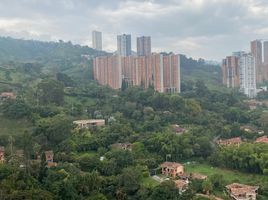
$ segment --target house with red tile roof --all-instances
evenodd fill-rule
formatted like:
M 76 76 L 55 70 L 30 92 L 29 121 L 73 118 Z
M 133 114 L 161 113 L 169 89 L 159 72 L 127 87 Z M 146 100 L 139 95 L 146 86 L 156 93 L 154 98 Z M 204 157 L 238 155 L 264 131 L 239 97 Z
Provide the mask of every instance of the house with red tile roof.
M 267 136 L 263 136 L 258 138 L 254 141 L 257 143 L 264 143 L 268 144 L 268 137 Z
M 4 92 L 0 94 L 0 100 L 15 99 L 16 99 L 16 95 L 14 93 L 10 92 Z
M 259 187 L 258 186 L 254 186 L 246 185 L 237 183 L 233 183 L 231 184 L 226 186 L 227 191 L 232 199 L 237 200 L 256 200 L 257 196 L 257 191 Z

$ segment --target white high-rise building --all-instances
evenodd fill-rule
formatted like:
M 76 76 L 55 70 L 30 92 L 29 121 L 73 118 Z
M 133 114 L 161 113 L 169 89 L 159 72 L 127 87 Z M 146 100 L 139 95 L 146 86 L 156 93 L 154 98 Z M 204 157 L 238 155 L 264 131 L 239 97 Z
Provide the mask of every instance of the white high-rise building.
M 257 93 L 256 84 L 256 71 L 254 58 L 252 54 L 248 53 L 249 54 L 244 54 L 239 57 L 239 61 L 240 65 L 239 64 L 240 80 L 240 88 L 241 92 L 242 92 L 250 98 L 252 98 L 256 97 Z
M 97 50 L 102 51 L 102 33 L 98 31 L 93 31 L 92 34 L 92 45 L 93 49 Z

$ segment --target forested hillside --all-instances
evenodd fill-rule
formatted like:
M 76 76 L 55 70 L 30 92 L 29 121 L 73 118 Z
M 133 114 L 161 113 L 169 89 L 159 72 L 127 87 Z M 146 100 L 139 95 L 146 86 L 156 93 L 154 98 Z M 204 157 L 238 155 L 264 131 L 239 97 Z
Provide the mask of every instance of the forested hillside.
M 6 47 L 1 46 L 0 55 L 0 93 L 7 92 L 0 99 L 0 171 L 0 199 L 7 200 L 27 199 L 42 200 L 180 200 L 208 200 L 216 196 L 229 200 L 225 186 L 234 182 L 259 186 L 258 199 L 263 200 L 268 199 L 268 162 L 268 144 L 256 143 L 256 139 L 268 133 L 267 106 L 259 105 L 252 110 L 249 106 L 246 97 L 236 91 L 220 89 L 220 67 L 205 64 L 203 60 L 197 61 L 181 56 L 182 72 L 182 94 L 164 94 L 156 92 L 151 88 L 146 90 L 138 87 L 127 88 L 123 91 L 111 89 L 97 84 L 92 78 L 92 57 L 104 53 L 97 52 L 89 48 L 62 42 L 50 43 L 16 40 L 9 38 L 2 38 L 2 42 Z M 173 177 L 162 174 L 161 165 L 165 161 L 181 163 L 184 167 L 188 179 L 187 188 L 181 189 L 173 181 L 182 181 L 180 176 Z M 86 129 L 72 122 L 87 119 L 103 119 L 105 123 L 98 127 L 95 122 Z M 217 142 L 239 137 L 239 145 L 222 146 Z M 193 173 L 200 173 L 205 179 L 193 179 Z M 240 127 L 252 127 L 252 131 L 246 131 Z
M 65 42 L 61 41 L 57 42 L 44 42 L 28 40 L 15 39 L 7 37 L 0 37 L 0 63 L 5 68 L 9 68 L 14 69 L 22 63 L 30 63 L 33 65 L 37 65 L 43 69 L 40 70 L 46 74 L 54 74 L 58 72 L 64 73 L 68 75 L 73 76 L 79 80 L 83 75 L 88 77 L 88 79 L 92 79 L 92 64 L 90 61 L 93 57 L 108 54 L 105 52 L 100 52 L 86 46 L 74 45 L 70 42 Z M 221 87 L 220 74 L 220 66 L 208 65 L 201 59 L 198 61 L 183 55 L 181 57 L 181 72 L 182 81 L 193 83 L 192 81 L 201 80 L 205 81 L 209 87 L 216 88 Z
M 29 61 L 51 62 L 56 61 L 61 59 L 68 60 L 75 60 L 79 59 L 83 55 L 91 55 L 89 56 L 103 55 L 105 52 L 99 52 L 90 48 L 86 46 L 74 45 L 70 42 L 58 41 L 60 42 L 44 42 L 32 40 L 28 40 L 16 39 L 8 37 L 0 37 L 0 62 L 11 61 L 31 62 Z

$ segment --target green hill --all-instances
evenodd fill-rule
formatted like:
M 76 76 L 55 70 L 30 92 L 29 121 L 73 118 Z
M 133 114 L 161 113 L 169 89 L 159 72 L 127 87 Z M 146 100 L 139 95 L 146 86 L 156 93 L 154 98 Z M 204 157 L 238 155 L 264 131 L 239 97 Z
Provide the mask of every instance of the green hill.
M 70 42 L 65 42 L 61 41 L 57 42 L 45 42 L 30 40 L 15 39 L 8 37 L 0 37 L 0 81 L 5 81 L 15 84 L 25 83 L 25 78 L 29 75 L 33 79 L 32 74 L 29 74 L 27 70 L 21 70 L 21 66 L 25 68 L 25 64 L 30 63 L 33 70 L 39 69 L 39 73 L 35 74 L 34 78 L 40 78 L 41 72 L 44 74 L 54 76 L 59 72 L 64 73 L 79 81 L 90 81 L 92 78 L 92 64 L 91 59 L 94 57 L 107 54 L 106 52 L 97 51 L 87 46 L 75 45 Z M 217 89 L 222 86 L 220 80 L 221 74 L 220 67 L 216 65 L 208 65 L 201 59 L 197 60 L 181 55 L 181 72 L 182 82 L 185 83 L 198 80 L 203 80 L 210 89 Z

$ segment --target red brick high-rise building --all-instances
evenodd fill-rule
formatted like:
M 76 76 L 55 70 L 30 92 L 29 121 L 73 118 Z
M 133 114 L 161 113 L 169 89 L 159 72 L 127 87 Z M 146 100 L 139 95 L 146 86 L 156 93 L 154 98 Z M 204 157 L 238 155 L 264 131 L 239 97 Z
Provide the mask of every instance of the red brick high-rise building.
M 115 56 L 107 57 L 99 57 L 94 59 L 94 79 L 98 81 L 101 85 L 107 85 L 114 89 L 118 89 L 121 88 L 122 80 L 126 81 L 130 85 L 137 86 L 141 86 L 147 89 L 150 85 L 154 86 L 155 90 L 160 92 L 173 93 L 180 93 L 180 59 L 179 55 L 171 54 L 151 54 L 147 56 L 136 56 L 118 57 L 115 60 Z M 112 62 L 107 62 L 112 59 Z
M 98 81 L 101 85 L 105 85 L 109 86 L 114 89 L 118 89 L 121 88 L 122 81 L 122 77 L 121 62 L 120 57 L 116 55 L 112 56 L 108 56 L 98 57 L 94 59 L 93 64 L 93 73 L 94 79 Z
M 264 64 L 263 62 L 264 66 L 265 74 L 266 75 L 265 80 L 268 80 L 268 41 L 264 41 L 263 44 L 263 50 Z
M 262 61 L 263 56 L 262 53 L 262 44 L 261 40 L 255 40 L 251 42 L 251 52 L 254 58 L 254 60 L 256 71 L 256 81 L 257 83 L 261 83 L 262 81 L 266 79 L 266 71 L 264 65 Z
M 222 66 L 222 80 L 224 85 L 229 88 L 239 88 L 240 84 L 239 64 L 239 57 L 235 56 L 227 56 L 226 59 L 223 59 Z

